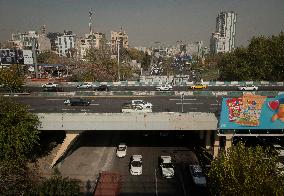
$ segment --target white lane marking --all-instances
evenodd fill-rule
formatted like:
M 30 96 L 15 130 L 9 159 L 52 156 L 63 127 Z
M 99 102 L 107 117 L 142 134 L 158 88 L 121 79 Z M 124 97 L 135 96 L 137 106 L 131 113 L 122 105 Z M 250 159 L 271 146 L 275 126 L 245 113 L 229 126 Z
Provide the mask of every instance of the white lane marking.
M 45 100 L 52 101 L 61 101 L 66 99 L 47 99 Z
M 36 109 L 31 108 L 27 109 L 30 111 L 34 111 Z
M 179 105 L 183 104 L 186 105 L 201 105 L 205 103 L 182 103 L 180 102 L 175 104 Z
M 91 110 L 87 109 L 81 109 L 80 111 L 84 112 L 89 111 Z
M 217 104 L 214 103 L 209 105 L 216 106 L 220 105 L 222 104 L 216 103 Z
M 64 111 L 72 111 L 70 110 L 74 111 L 76 109 L 61 109 Z
M 168 99 L 171 101 L 180 101 L 182 99 Z M 196 99 L 185 99 L 183 100 L 194 101 L 198 99 Z
M 89 104 L 92 105 L 96 105 L 96 106 L 101 104 Z

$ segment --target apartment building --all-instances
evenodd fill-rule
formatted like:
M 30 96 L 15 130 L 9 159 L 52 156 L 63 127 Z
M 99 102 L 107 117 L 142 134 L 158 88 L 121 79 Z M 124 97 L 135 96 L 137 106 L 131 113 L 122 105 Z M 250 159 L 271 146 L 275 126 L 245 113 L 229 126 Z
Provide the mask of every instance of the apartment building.
M 125 49 L 129 48 L 128 38 L 128 34 L 124 31 L 122 31 L 122 29 L 119 31 L 111 31 L 111 48 L 112 54 L 116 54 L 118 50 L 118 44 L 120 48 L 127 48 Z

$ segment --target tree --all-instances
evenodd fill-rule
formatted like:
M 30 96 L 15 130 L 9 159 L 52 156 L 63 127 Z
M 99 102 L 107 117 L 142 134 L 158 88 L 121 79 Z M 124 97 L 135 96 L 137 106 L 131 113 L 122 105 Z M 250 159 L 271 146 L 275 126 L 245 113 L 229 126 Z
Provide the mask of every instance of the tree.
M 3 84 L 5 88 L 12 92 L 16 91 L 16 92 L 21 90 L 22 88 L 23 82 L 24 84 L 24 79 L 21 73 L 21 71 L 17 65 L 11 65 L 10 67 L 6 68 L 4 68 L 0 69 L 0 84 Z
M 277 155 L 272 155 L 269 153 L 269 149 L 265 149 L 261 146 L 253 147 L 247 147 L 242 143 L 238 143 L 237 145 L 230 148 L 227 153 L 222 151 L 221 155 L 212 162 L 210 171 L 209 171 L 208 175 L 211 189 L 214 194 L 219 193 L 222 195 L 284 195 L 284 176 L 280 172 L 277 166 Z
M 28 112 L 28 107 L 15 102 L 10 99 L 1 97 L 0 100 L 0 195 L 21 195 L 29 193 L 34 185 L 35 180 L 37 175 L 34 169 L 27 166 L 27 162 L 32 158 L 33 150 L 38 141 L 39 137 L 39 131 L 36 129 L 39 125 L 39 121 L 37 116 Z
M 77 180 L 72 179 L 68 178 L 63 178 L 58 170 L 55 170 L 55 171 L 52 177 L 48 179 L 43 180 L 43 181 L 35 190 L 35 195 L 79 195 L 80 193 L 80 182 Z
M 7 98 L 0 98 L 0 160 L 17 160 L 19 159 L 24 161 L 30 158 L 32 150 L 37 143 L 39 139 L 39 132 L 37 128 L 40 124 L 38 117 L 35 115 L 30 113 L 27 106 L 17 103 Z
M 284 81 L 284 34 L 282 31 L 278 36 L 267 37 L 261 36 L 252 38 L 247 48 L 238 48 L 231 53 L 227 53 L 223 55 L 220 64 L 219 62 L 221 80 L 251 80 L 258 81 L 262 80 L 273 81 Z

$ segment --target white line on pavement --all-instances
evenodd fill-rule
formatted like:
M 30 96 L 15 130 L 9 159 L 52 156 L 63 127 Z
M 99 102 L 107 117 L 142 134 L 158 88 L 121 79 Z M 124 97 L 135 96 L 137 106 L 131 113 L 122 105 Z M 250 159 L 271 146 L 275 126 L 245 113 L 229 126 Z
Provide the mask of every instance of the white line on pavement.
M 180 101 L 182 99 L 168 99 L 171 101 Z M 185 99 L 183 100 L 194 101 L 198 99 L 196 99 Z
M 185 105 L 201 105 L 205 103 L 203 103 L 183 103 Z M 175 104 L 180 105 L 183 104 L 180 102 Z
M 47 99 L 45 100 L 52 101 L 59 101 L 60 100 L 61 101 L 65 99 Z
M 92 105 L 100 105 L 98 104 L 89 104 Z

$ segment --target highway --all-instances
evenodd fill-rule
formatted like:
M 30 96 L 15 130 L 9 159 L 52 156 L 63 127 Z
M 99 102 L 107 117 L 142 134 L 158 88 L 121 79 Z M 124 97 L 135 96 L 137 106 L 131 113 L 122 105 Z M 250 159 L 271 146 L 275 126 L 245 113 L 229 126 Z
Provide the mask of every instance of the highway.
M 88 106 L 68 106 L 64 105 L 64 101 L 68 97 L 25 97 L 14 97 L 12 98 L 21 103 L 26 104 L 30 106 L 29 111 L 37 113 L 64 113 L 62 112 L 70 113 L 77 112 L 100 113 L 120 113 L 122 104 L 129 101 L 133 99 L 142 99 L 153 104 L 153 112 L 182 112 L 182 104 L 183 106 L 183 112 L 209 112 L 213 113 L 217 112 L 220 108 L 221 101 L 221 97 L 192 96 L 184 96 L 183 105 L 180 96 L 159 96 L 137 97 L 112 97 L 108 96 L 104 97 L 92 97 L 88 98 L 92 103 Z
M 155 86 L 111 86 L 110 89 L 112 91 L 155 91 Z M 204 91 L 238 91 L 238 87 L 236 86 L 209 86 L 205 89 L 202 90 Z M 261 91 L 284 91 L 284 86 L 259 86 L 258 90 Z M 61 86 L 63 85 L 59 86 L 63 88 L 65 92 L 82 91 L 92 91 L 93 88 L 87 89 L 77 89 L 76 87 L 72 86 Z M 41 87 L 31 86 L 25 86 L 23 91 L 32 92 L 40 92 L 44 90 L 45 89 Z M 173 86 L 173 90 L 176 91 L 194 91 L 188 86 Z M 197 91 L 201 91 L 199 90 L 194 90 Z

